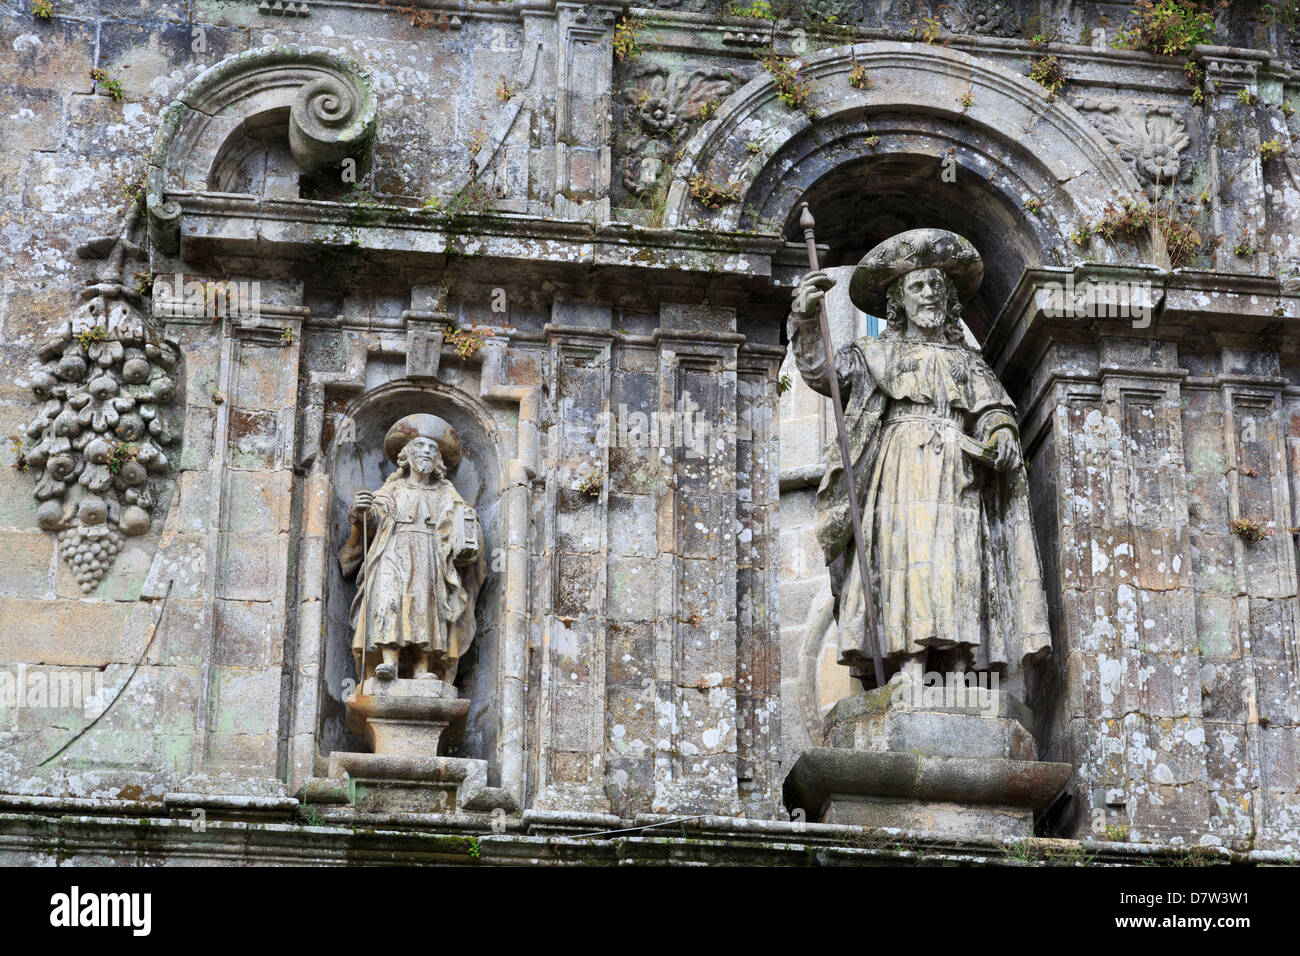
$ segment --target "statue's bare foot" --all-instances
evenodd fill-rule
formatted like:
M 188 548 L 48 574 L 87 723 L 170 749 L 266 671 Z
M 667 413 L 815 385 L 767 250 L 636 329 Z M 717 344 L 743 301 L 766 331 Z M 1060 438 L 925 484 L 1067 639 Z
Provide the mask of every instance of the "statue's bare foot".
M 374 673 L 376 677 L 382 681 L 392 681 L 397 675 L 396 667 L 392 664 L 386 662 L 377 666 Z

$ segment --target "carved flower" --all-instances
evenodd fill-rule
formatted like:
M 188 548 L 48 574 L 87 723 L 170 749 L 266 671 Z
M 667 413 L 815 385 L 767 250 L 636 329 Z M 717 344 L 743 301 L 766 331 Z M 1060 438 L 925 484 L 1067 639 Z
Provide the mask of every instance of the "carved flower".
M 1151 180 L 1166 183 L 1174 182 L 1180 171 L 1180 152 L 1190 143 L 1190 137 L 1186 134 L 1181 120 L 1176 117 L 1161 113 L 1152 113 L 1147 116 L 1145 127 L 1146 134 L 1140 144 L 1137 160 L 1138 169 Z
M 671 129 L 677 122 L 677 113 L 666 95 L 648 94 L 640 105 L 638 113 L 642 125 L 651 132 L 657 133 Z
M 986 0 L 976 0 L 968 5 L 967 10 L 974 32 L 984 35 L 1007 35 L 1007 31 L 1013 26 L 1007 9 L 1003 4 Z
M 960 33 L 972 33 L 980 35 L 1009 37 L 1019 33 L 1019 28 L 1006 4 L 992 0 L 973 0 L 959 7 L 946 4 L 940 7 L 941 17 L 950 30 Z
M 691 121 L 702 120 L 708 112 L 702 108 L 719 102 L 736 89 L 737 76 L 732 72 L 725 70 L 696 70 L 687 75 L 677 74 L 668 75 L 660 68 L 642 76 L 642 83 L 624 92 L 625 99 L 635 106 L 637 118 L 642 128 L 655 137 L 675 131 L 680 117 Z
M 1190 142 L 1183 120 L 1174 110 L 1166 107 L 1151 107 L 1137 117 L 1118 107 L 1116 103 L 1087 99 L 1077 103 L 1080 110 L 1090 118 L 1107 140 L 1117 147 L 1122 157 L 1131 164 L 1136 174 L 1151 185 L 1148 189 L 1149 194 L 1153 192 L 1156 184 L 1169 185 L 1185 173 L 1181 163 L 1181 154 Z

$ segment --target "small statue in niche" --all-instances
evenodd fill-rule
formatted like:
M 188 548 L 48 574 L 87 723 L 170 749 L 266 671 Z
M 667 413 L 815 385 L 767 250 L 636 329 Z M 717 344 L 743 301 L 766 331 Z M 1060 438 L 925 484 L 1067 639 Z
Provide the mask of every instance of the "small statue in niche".
M 943 229 L 917 229 L 894 236 L 868 252 L 852 273 L 849 297 L 860 310 L 887 319 L 880 338 L 863 337 L 837 351 L 833 373 L 838 376 L 874 595 L 864 596 L 856 560 L 838 445 L 830 444 L 818 499 L 817 534 L 831 572 L 841 662 L 865 680 L 870 651 L 864 635 L 865 599 L 875 603 L 885 669 L 920 685 L 925 669 L 955 672 L 1018 670 L 1024 660 L 1049 652 L 1051 644 L 1043 585 L 1029 511 L 1028 490 L 1014 405 L 960 318 L 962 303 L 976 292 L 984 270 L 979 254 L 967 240 Z M 816 316 L 820 301 L 835 281 L 819 270 L 805 276 L 796 290 L 790 321 L 792 347 L 800 373 L 812 390 L 829 395 L 828 374 Z
M 475 635 L 475 601 L 485 573 L 476 513 L 450 482 L 462 455 L 459 437 L 448 423 L 428 413 L 405 416 L 391 427 L 384 440 L 385 456 L 398 467 L 377 491 L 358 491 L 349 510 L 351 533 L 338 558 L 345 576 L 356 573 L 358 590 L 350 610 L 353 633 L 352 649 L 359 679 L 390 681 L 400 676 L 454 681 L 457 664 Z

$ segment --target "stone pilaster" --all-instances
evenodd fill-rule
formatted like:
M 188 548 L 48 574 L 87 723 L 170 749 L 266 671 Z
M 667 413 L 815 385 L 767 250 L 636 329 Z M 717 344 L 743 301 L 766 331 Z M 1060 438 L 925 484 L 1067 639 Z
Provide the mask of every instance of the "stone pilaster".
M 655 339 L 659 349 L 659 475 L 657 585 L 654 656 L 657 708 L 654 811 L 730 813 L 739 812 L 737 757 L 736 416 L 737 350 L 744 337 L 725 329 L 734 328 L 734 310 L 664 305 Z M 662 427 L 669 419 L 680 426 L 668 445 Z
M 612 332 L 608 331 L 609 309 L 593 310 L 603 314 L 603 329 L 565 324 L 548 326 L 554 380 L 548 467 L 546 584 L 537 721 L 538 742 L 536 795 L 532 805 L 537 809 L 575 809 L 599 812 L 609 810 L 604 788 L 606 626 L 606 558 L 608 444 L 597 440 L 609 409 Z M 556 319 L 574 318 L 569 309 L 557 303 Z M 575 310 L 581 318 L 594 319 L 591 308 Z

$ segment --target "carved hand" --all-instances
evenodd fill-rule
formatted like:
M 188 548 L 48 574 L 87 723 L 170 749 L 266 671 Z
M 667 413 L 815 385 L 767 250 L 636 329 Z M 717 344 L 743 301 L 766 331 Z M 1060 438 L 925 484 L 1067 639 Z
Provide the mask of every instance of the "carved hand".
M 807 320 L 816 316 L 821 302 L 826 292 L 835 285 L 835 280 L 823 271 L 819 270 L 805 275 L 793 291 L 792 315 L 797 318 Z
M 355 524 L 361 523 L 363 512 L 369 512 L 370 518 L 374 516 L 373 507 L 374 497 L 372 491 L 362 490 L 355 494 L 349 513 L 350 520 Z
M 1013 431 L 1003 428 L 994 433 L 992 442 L 995 454 L 994 468 L 999 472 L 1005 472 L 1016 469 L 1022 462 L 1021 453 L 1018 441 Z

